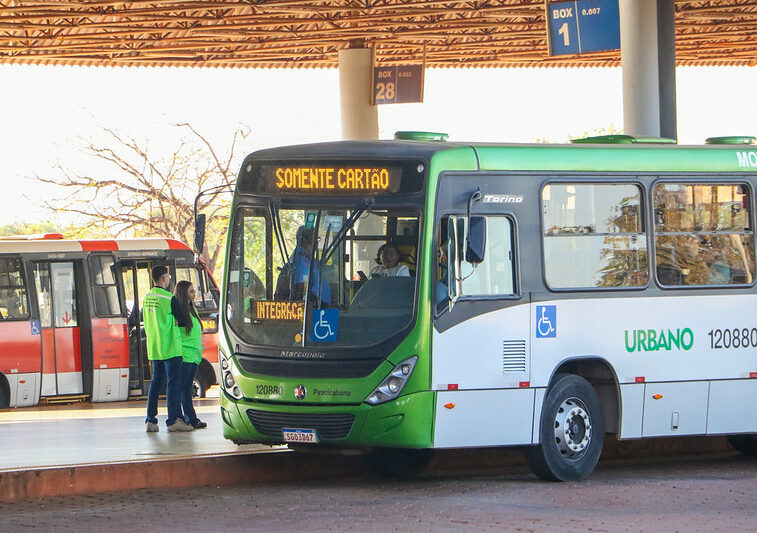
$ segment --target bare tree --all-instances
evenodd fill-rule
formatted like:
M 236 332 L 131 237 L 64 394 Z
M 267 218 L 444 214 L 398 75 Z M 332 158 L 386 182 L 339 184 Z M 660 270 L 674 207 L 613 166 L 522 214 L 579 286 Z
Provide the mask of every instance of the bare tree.
M 66 191 L 65 196 L 43 203 L 50 209 L 78 215 L 85 219 L 82 234 L 92 233 L 101 234 L 104 227 L 114 235 L 153 236 L 193 242 L 193 202 L 199 192 L 218 186 L 215 192 L 202 196 L 198 203 L 198 211 L 206 214 L 207 242 L 205 259 L 211 271 L 215 268 L 223 248 L 231 196 L 227 193 L 232 190 L 236 180 L 238 162 L 236 158 L 241 143 L 250 133 L 249 128 L 242 126 L 235 131 L 228 149 L 221 153 L 189 123 L 175 124 L 181 132 L 178 145 L 167 158 L 156 158 L 150 154 L 147 140 L 141 143 L 132 138 L 126 138 L 113 129 L 104 128 L 105 140 L 88 143 L 83 152 L 104 163 L 102 175 L 92 175 L 60 165 L 56 168 L 58 175 L 53 177 L 35 176 L 35 180 L 59 186 Z

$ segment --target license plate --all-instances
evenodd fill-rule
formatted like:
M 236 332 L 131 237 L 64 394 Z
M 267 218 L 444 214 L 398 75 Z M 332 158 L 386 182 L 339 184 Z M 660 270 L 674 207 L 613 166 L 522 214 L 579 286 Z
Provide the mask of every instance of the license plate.
M 316 431 L 315 429 L 306 429 L 284 428 L 282 430 L 284 442 L 301 443 L 317 443 L 318 441 Z

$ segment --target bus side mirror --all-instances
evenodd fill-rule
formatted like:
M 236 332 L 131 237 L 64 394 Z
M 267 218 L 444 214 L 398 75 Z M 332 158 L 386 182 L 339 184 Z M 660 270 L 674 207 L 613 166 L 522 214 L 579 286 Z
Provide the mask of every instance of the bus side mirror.
M 206 215 L 203 213 L 196 215 L 195 222 L 194 249 L 197 254 L 201 254 L 204 247 L 205 233 L 206 219 Z
M 479 216 L 474 216 L 469 218 L 467 244 L 465 254 L 465 259 L 468 263 L 475 264 L 480 264 L 484 259 L 486 243 L 486 218 Z

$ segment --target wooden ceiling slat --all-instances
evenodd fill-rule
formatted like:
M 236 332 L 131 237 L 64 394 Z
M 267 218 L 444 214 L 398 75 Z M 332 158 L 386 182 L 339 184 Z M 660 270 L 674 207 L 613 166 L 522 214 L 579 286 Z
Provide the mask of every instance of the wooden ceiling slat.
M 338 51 L 358 40 L 376 49 L 377 62 L 385 64 L 418 63 L 425 52 L 428 67 L 550 66 L 603 66 L 619 64 L 619 51 L 583 55 L 551 57 L 547 56 L 544 0 L 489 0 L 482 2 L 458 2 L 446 0 L 378 0 L 371 2 L 348 0 L 197 0 L 193 1 L 173 0 L 17 0 L 0 4 L 0 63 L 91 64 L 122 66 L 208 66 L 266 68 L 276 67 L 309 68 L 336 67 Z M 757 65 L 757 15 L 756 0 L 675 0 L 677 64 L 726 64 Z

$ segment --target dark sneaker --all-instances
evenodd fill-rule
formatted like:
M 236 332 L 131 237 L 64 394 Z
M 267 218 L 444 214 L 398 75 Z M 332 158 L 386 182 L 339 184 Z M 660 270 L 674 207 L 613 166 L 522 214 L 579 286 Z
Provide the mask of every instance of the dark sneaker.
M 153 432 L 157 432 L 159 431 L 159 427 L 157 423 L 149 422 L 150 421 L 146 422 L 146 432 L 150 433 Z
M 199 419 L 196 420 L 196 421 L 192 423 L 192 427 L 195 429 L 200 429 L 207 428 L 207 423 L 204 422 Z
M 173 424 L 168 426 L 167 429 L 170 432 L 185 432 L 192 431 L 194 428 L 190 425 L 186 424 L 183 420 L 177 419 Z

